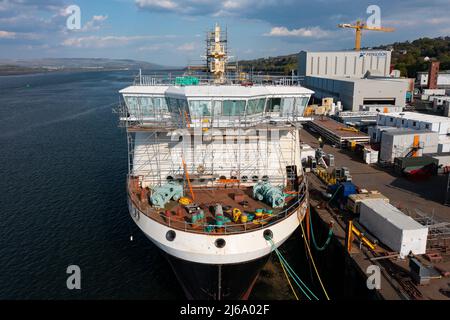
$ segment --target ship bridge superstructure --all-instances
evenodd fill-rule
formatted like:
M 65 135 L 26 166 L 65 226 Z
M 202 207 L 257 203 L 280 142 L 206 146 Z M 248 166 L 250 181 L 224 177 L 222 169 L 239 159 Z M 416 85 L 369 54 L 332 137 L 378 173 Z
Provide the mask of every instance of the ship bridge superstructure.
M 122 108 L 121 123 L 126 127 L 132 141 L 130 163 L 130 174 L 141 177 L 143 186 L 150 187 L 163 184 L 169 180 L 185 180 L 186 169 L 194 186 L 214 186 L 216 181 L 227 179 L 236 180 L 245 185 L 250 185 L 262 180 L 284 185 L 287 183 L 286 167 L 292 165 L 300 166 L 298 147 L 298 130 L 301 123 L 307 120 L 304 113 L 312 92 L 298 85 L 262 85 L 254 86 L 232 85 L 192 85 L 188 86 L 166 85 L 133 85 L 121 91 L 124 102 Z
M 310 119 L 304 116 L 312 91 L 297 85 L 264 85 L 254 86 L 232 85 L 202 85 L 188 86 L 166 85 L 134 85 L 120 91 L 124 100 L 124 108 L 121 119 L 125 126 L 130 129 L 161 128 L 200 127 L 206 129 L 230 127 L 246 128 L 266 123 L 281 122 L 302 122 Z

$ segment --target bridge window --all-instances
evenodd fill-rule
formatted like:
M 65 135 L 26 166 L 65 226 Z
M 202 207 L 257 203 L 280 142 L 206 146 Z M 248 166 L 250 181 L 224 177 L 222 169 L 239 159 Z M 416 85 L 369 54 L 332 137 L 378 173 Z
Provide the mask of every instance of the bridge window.
M 180 112 L 183 112 L 187 110 L 187 100 L 183 99 L 179 99 L 168 97 L 166 99 L 168 110 L 169 112 L 173 113 L 180 114 Z
M 189 102 L 191 116 L 195 117 L 210 116 L 211 116 L 211 101 L 202 101 L 194 100 Z
M 168 107 L 165 98 L 153 98 L 154 100 L 154 105 L 156 109 L 157 110 L 162 111 L 160 112 L 167 113 L 168 111 Z
M 137 116 L 140 112 L 138 106 L 138 101 L 137 97 L 124 97 L 125 101 L 128 111 L 131 116 Z
M 144 117 L 155 116 L 161 113 L 167 113 L 168 110 L 165 98 L 160 97 L 142 96 L 129 96 L 124 98 L 129 112 L 131 116 Z
M 247 106 L 247 115 L 251 115 L 261 113 L 263 113 L 266 99 L 251 99 L 253 100 L 249 100 Z
M 155 108 L 153 98 L 149 97 L 140 97 L 139 100 L 139 104 L 141 109 L 142 115 L 143 116 L 154 116 L 156 111 Z
M 280 112 L 281 106 L 281 98 L 269 98 L 268 101 L 267 108 L 266 112 Z
M 308 103 L 309 98 L 307 97 L 299 97 L 295 98 L 295 113 L 299 116 L 303 116 Z
M 223 101 L 223 106 L 222 115 L 227 116 L 239 116 L 244 115 L 246 102 L 245 100 L 225 100 L 227 101 Z
M 213 112 L 214 116 L 221 116 L 222 114 L 222 109 L 223 101 L 218 100 L 214 100 L 216 101 L 213 101 Z
M 292 116 L 294 113 L 294 98 L 283 98 L 281 102 L 282 102 L 282 116 Z

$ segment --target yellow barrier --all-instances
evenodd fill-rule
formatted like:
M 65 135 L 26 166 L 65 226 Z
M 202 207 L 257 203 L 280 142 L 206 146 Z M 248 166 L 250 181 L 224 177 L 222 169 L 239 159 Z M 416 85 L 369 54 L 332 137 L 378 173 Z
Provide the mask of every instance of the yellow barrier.
M 315 172 L 318 177 L 325 183 L 328 185 L 331 185 L 336 184 L 336 179 L 333 175 L 329 173 L 324 169 L 318 168 Z

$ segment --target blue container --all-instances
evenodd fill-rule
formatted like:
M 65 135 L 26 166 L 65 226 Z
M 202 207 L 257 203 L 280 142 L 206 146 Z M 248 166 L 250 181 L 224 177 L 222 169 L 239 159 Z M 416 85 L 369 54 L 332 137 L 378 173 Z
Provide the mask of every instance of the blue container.
M 355 194 L 357 193 L 356 186 L 351 182 L 344 182 L 340 184 L 342 185 L 340 192 L 342 192 L 342 198 L 347 199 L 349 195 Z
M 334 196 L 333 200 L 347 200 L 348 196 L 352 194 L 356 194 L 357 193 L 356 186 L 351 182 L 340 182 L 340 183 L 333 185 L 329 186 L 328 188 L 328 192 L 336 196 Z

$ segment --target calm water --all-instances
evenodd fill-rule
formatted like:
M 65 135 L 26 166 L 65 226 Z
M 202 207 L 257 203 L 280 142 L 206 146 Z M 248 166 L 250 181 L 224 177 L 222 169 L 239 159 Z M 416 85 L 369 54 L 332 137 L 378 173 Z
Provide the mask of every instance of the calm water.
M 134 75 L 129 72 L 52 74 L 11 77 L 0 77 L 0 293 L 0 299 L 176 299 L 184 296 L 168 265 L 156 248 L 135 227 L 128 215 L 126 206 L 125 181 L 127 170 L 127 150 L 125 132 L 117 127 L 117 115 L 111 113 L 119 98 L 118 90 L 129 85 Z M 69 291 L 66 287 L 66 267 L 73 264 L 80 266 L 82 273 L 82 291 Z M 134 242 L 129 241 L 130 234 L 134 234 Z

